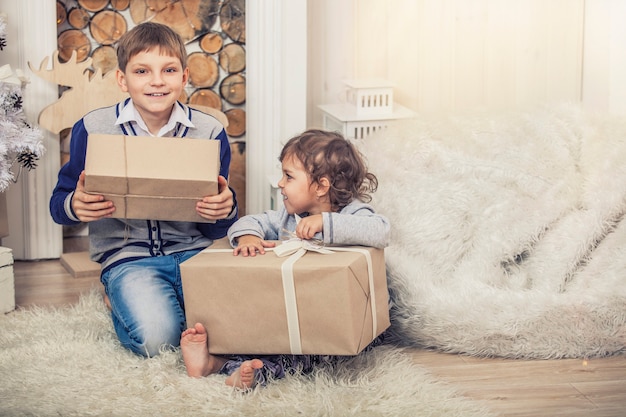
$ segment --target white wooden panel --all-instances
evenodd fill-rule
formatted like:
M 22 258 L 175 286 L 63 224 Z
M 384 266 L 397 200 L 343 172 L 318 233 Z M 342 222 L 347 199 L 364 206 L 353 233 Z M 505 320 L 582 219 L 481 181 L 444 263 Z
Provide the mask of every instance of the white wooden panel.
M 623 24 L 626 17 L 626 2 L 617 0 L 611 2 L 611 17 L 610 22 L 611 32 L 611 36 L 608 43 L 608 47 L 611 52 L 609 65 L 610 69 L 610 83 L 611 87 L 610 92 L 609 109 L 610 113 L 624 115 L 626 113 L 626 25 Z
M 307 66 L 308 92 L 308 126 L 323 127 L 322 114 L 316 105 L 326 103 L 337 103 L 345 101 L 345 87 L 342 80 L 354 78 L 355 54 L 355 18 L 356 0 L 314 0 L 307 3 L 308 23 L 308 62 Z
M 410 97 L 416 96 L 411 101 L 413 105 L 408 107 L 424 112 L 445 110 L 452 107 L 454 95 L 453 70 L 453 60 L 454 44 L 452 34 L 455 16 L 454 2 L 450 0 L 438 1 L 420 1 L 417 19 L 415 23 L 418 27 L 418 37 L 415 43 L 417 47 L 417 68 L 408 67 L 411 61 L 397 67 L 397 71 L 417 75 L 419 90 L 405 92 Z M 399 9 L 394 19 L 402 19 Z M 398 84 L 398 90 L 404 90 L 403 84 Z M 396 61 L 400 64 L 402 57 L 398 56 Z M 408 47 L 411 48 L 412 43 L 408 43 Z
M 445 112 L 481 108 L 496 108 L 531 105 L 551 101 L 580 100 L 581 95 L 583 26 L 584 22 L 584 0 L 394 0 L 383 2 L 372 0 L 359 0 L 357 4 L 356 77 L 374 77 L 387 78 L 396 84 L 395 94 L 399 103 L 421 112 Z
M 321 76 L 316 79 L 309 78 L 309 90 L 328 92 L 322 101 L 309 101 L 309 109 L 339 100 L 338 86 L 343 78 L 385 78 L 397 84 L 394 92 L 397 102 L 419 112 L 445 112 L 483 107 L 496 109 L 531 105 L 536 102 L 582 100 L 590 108 L 622 114 L 626 113 L 626 33 L 626 0 L 386 0 L 335 0 L 330 7 L 327 0 L 317 0 L 308 3 L 317 24 L 314 30 L 325 30 L 351 39 L 325 40 L 324 45 L 308 43 L 311 49 L 310 62 L 322 66 L 314 69 Z M 341 23 L 355 29 L 354 35 L 343 34 L 333 26 Z M 320 116 L 317 111 L 315 120 L 319 126 Z M 356 12 L 350 14 L 351 4 Z
M 490 6 L 485 23 L 485 68 L 483 84 L 485 89 L 485 101 L 483 105 L 487 107 L 501 108 L 509 106 L 516 101 L 516 85 L 515 81 L 517 74 L 516 60 L 513 58 L 517 43 L 517 34 L 511 27 L 511 22 L 516 20 L 517 9 L 506 2 L 503 4 L 496 3 Z
M 486 42 L 489 19 L 489 10 L 487 1 L 456 2 L 455 19 L 453 33 L 453 74 L 454 91 L 453 106 L 463 108 L 483 106 L 487 103 L 486 89 L 487 85 L 486 80 L 487 56 L 487 47 L 490 42 Z
M 390 63 L 388 52 L 392 47 L 388 40 L 388 33 L 391 28 L 388 25 L 388 13 L 390 10 L 389 2 L 377 0 L 358 0 L 355 7 L 356 35 L 356 54 L 357 64 L 355 68 L 355 78 L 378 78 L 378 74 L 387 74 Z
M 611 25 L 605 24 L 611 20 L 610 1 L 588 1 L 585 7 L 585 27 L 583 81 L 583 104 L 589 108 L 605 111 L 609 109 L 610 91 L 610 64 L 611 49 L 606 46 L 610 43 L 611 35 Z
M 585 4 L 584 70 L 583 75 L 583 102 L 586 107 L 598 111 L 607 111 L 614 114 L 626 115 L 626 42 L 626 26 L 623 22 L 626 15 L 626 3 L 622 0 L 588 0 Z
M 420 27 L 417 23 L 420 3 L 416 2 L 404 2 L 398 6 L 395 0 L 392 3 L 392 10 L 399 6 L 403 8 L 408 18 L 397 20 L 394 13 L 390 12 L 387 17 L 389 21 L 387 37 L 388 51 L 385 58 L 389 61 L 387 74 L 370 74 L 378 78 L 386 78 L 397 84 L 394 90 L 394 97 L 395 101 L 413 108 L 418 108 L 413 101 L 417 99 L 415 92 L 422 91 L 424 87 L 420 85 L 417 70 L 419 63 L 419 51 Z M 405 67 L 413 70 L 404 70 Z
M 306 125 L 306 66 L 307 54 L 306 47 L 307 9 L 305 0 L 268 0 L 261 2 L 250 2 L 246 3 L 247 59 L 247 129 L 246 190 L 247 212 L 252 213 L 259 213 L 269 208 L 271 203 L 271 188 L 267 178 L 280 170 L 276 160 L 283 141 L 290 136 L 305 129 Z
M 611 36 L 608 43 L 611 58 L 609 63 L 610 71 L 610 83 L 611 87 L 610 92 L 609 107 L 609 111 L 614 114 L 618 114 L 622 115 L 626 114 L 626 25 L 623 23 L 626 18 L 626 2 L 622 0 L 613 0 L 610 5 L 611 9 L 611 16 L 609 23 L 611 30 Z

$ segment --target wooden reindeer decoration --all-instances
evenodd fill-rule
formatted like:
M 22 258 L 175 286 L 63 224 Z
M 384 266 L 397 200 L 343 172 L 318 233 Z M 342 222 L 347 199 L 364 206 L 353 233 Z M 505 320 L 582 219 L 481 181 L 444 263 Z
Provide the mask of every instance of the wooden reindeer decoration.
M 114 104 L 128 97 L 127 93 L 122 92 L 117 84 L 114 71 L 110 71 L 103 75 L 100 69 L 93 72 L 92 61 L 90 57 L 81 62 L 76 62 L 77 55 L 75 50 L 70 59 L 65 63 L 60 62 L 58 51 L 54 51 L 52 69 L 47 71 L 49 57 L 44 58 L 38 70 L 34 69 L 30 62 L 28 64 L 31 71 L 44 80 L 70 88 L 64 91 L 60 99 L 44 108 L 39 115 L 38 122 L 40 126 L 56 134 L 67 128 L 71 128 L 73 124 L 90 111 L 97 108 Z
M 73 52 L 71 58 L 65 63 L 60 62 L 58 51 L 54 51 L 52 69 L 47 71 L 49 56 L 43 59 L 38 70 L 34 69 L 29 61 L 29 67 L 35 74 L 45 80 L 70 88 L 64 91 L 60 99 L 44 108 L 39 115 L 38 122 L 41 127 L 56 134 L 67 128 L 71 128 L 73 124 L 90 111 L 100 107 L 112 105 L 126 98 L 128 94 L 121 91 L 116 80 L 115 71 L 110 71 L 103 75 L 99 67 L 94 74 L 92 64 L 92 58 L 90 57 L 81 62 L 77 62 L 77 52 Z M 215 117 L 227 128 L 229 124 L 228 118 L 221 110 L 199 105 L 189 105 Z

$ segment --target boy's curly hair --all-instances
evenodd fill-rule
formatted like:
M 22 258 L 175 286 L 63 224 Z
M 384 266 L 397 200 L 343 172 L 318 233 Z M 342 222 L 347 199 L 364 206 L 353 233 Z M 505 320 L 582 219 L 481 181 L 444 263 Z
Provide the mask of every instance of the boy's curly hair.
M 367 202 L 371 201 L 371 193 L 375 192 L 378 186 L 378 181 L 376 176 L 368 171 L 363 157 L 353 144 L 346 139 L 340 133 L 314 129 L 310 129 L 290 139 L 283 148 L 279 157 L 281 162 L 288 157 L 295 157 L 301 162 L 308 173 L 311 183 L 318 183 L 325 176 L 330 182 L 329 196 L 333 211 L 339 211 L 355 199 Z

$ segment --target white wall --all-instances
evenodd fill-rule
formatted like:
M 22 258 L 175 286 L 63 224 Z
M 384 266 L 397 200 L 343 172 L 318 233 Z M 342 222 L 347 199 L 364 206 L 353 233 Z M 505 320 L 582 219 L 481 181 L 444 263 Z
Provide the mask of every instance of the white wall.
M 356 57 L 355 50 L 356 40 L 354 10 L 355 12 L 356 0 L 309 0 L 307 9 L 308 31 L 307 39 L 308 43 L 307 66 L 308 71 L 307 102 L 307 120 L 310 127 L 322 127 L 321 117 L 316 119 L 319 112 L 316 106 L 321 104 L 338 102 L 342 100 L 343 85 L 341 80 L 353 78 L 355 73 Z
M 620 0 L 585 0 L 585 27 L 584 50 L 583 83 L 583 101 L 587 107 L 616 114 L 626 114 L 626 41 L 626 26 L 624 22 L 626 15 L 626 1 Z
M 582 101 L 591 108 L 618 113 L 626 112 L 626 26 L 622 23 L 626 12 L 626 2 L 619 0 L 352 0 L 321 1 L 309 1 L 309 19 L 316 19 L 312 26 L 325 41 L 317 45 L 310 45 L 310 68 L 315 65 L 321 70 L 309 76 L 308 125 L 321 126 L 321 114 L 316 105 L 341 101 L 342 93 L 341 80 L 347 78 L 384 78 L 393 82 L 396 101 L 422 114 L 460 112 L 477 109 L 506 109 L 556 101 Z
M 342 101 L 345 93 L 341 80 L 354 78 L 383 77 L 395 83 L 395 95 L 398 102 L 421 113 L 446 113 L 478 108 L 507 108 L 549 101 L 578 100 L 595 109 L 621 114 L 626 113 L 626 27 L 626 1 L 620 0 L 249 0 L 247 5 L 248 57 L 247 195 L 249 212 L 256 212 L 269 208 L 269 189 L 267 175 L 277 171 L 276 157 L 283 141 L 306 127 L 321 126 L 321 114 L 316 105 Z M 47 138 L 48 153 L 36 171 L 11 190 L 9 196 L 11 236 L 2 243 L 13 248 L 17 258 L 37 259 L 59 256 L 61 229 L 51 222 L 48 212 L 48 198 L 58 170 L 58 143 L 55 138 Z M 0 53 L 1 62 L 24 68 L 28 61 L 38 63 L 56 48 L 55 2 L 36 0 L 0 0 L 0 10 L 8 13 L 12 32 L 8 49 Z M 44 105 L 55 100 L 56 88 L 34 76 L 24 99 L 32 121 Z

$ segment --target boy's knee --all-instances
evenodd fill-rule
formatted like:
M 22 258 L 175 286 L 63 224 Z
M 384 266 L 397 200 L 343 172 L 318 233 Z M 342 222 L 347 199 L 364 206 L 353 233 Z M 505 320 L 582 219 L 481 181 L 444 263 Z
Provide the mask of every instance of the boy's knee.
M 183 324 L 172 323 L 165 323 L 157 324 L 151 328 L 147 326 L 144 327 L 144 333 L 141 339 L 136 341 L 137 342 L 131 350 L 145 357 L 152 357 L 156 356 L 164 349 L 173 349 L 180 345 L 180 336 L 183 330 Z
M 124 347 L 141 356 L 148 357 L 152 357 L 156 356 L 164 349 L 172 349 L 178 347 L 180 343 L 180 338 L 185 326 L 184 320 L 181 321 L 171 318 L 168 319 L 144 322 L 140 321 L 130 324 L 128 328 L 117 321 L 115 327 L 118 338 Z

